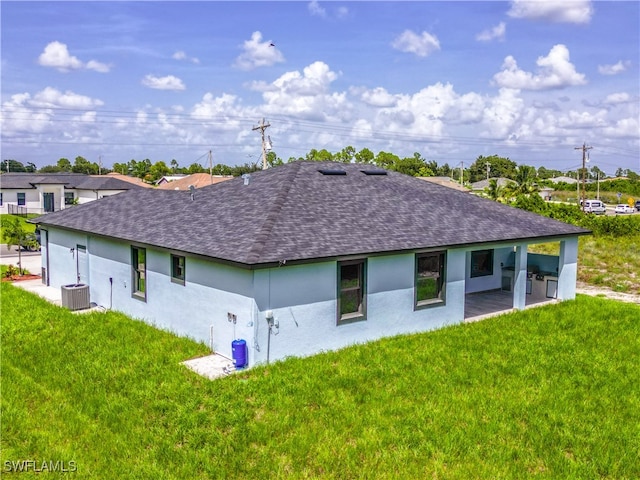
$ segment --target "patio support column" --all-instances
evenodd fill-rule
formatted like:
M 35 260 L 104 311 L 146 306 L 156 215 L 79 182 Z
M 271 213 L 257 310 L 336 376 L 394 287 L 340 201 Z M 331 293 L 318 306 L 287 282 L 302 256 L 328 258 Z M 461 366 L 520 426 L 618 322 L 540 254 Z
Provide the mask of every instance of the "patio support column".
M 561 300 L 570 300 L 575 298 L 576 293 L 577 271 L 578 245 L 578 237 L 573 237 L 560 242 L 560 248 L 558 272 L 558 283 L 557 298 Z
M 516 246 L 515 256 L 514 273 L 513 304 L 513 309 L 522 310 L 526 307 L 526 295 L 527 273 L 527 244 L 524 244 Z

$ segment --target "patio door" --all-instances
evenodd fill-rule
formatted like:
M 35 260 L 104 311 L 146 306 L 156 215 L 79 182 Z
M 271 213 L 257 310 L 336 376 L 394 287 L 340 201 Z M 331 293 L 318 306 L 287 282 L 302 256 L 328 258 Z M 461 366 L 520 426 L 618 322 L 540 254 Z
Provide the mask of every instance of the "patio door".
M 45 213 L 49 213 L 54 212 L 54 193 L 46 192 L 43 195 L 44 211 Z

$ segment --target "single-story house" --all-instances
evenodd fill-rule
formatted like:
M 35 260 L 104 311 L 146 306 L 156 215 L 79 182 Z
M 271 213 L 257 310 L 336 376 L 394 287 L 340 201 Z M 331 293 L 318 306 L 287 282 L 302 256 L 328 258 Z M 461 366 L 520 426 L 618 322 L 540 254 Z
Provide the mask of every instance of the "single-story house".
M 136 190 L 34 219 L 42 231 L 43 282 L 57 288 L 76 283 L 88 285 L 91 302 L 125 313 L 159 327 L 210 344 L 215 351 L 232 358 L 232 343 L 246 342 L 249 366 L 291 356 L 303 356 L 389 336 L 425 331 L 465 321 L 469 305 L 489 294 L 506 296 L 509 308 L 523 309 L 533 301 L 574 299 L 577 273 L 578 237 L 587 230 L 399 173 L 380 169 L 372 165 L 298 161 L 198 189 L 194 191 Z M 559 256 L 529 254 L 528 244 L 559 242 Z
M 451 188 L 461 191 L 470 192 L 468 188 L 462 185 L 458 182 L 449 177 L 445 176 L 433 176 L 429 177 L 416 177 L 422 180 L 437 184 Z
M 558 177 L 554 177 L 549 179 L 551 182 L 556 184 L 559 183 L 576 184 L 577 182 L 576 178 L 574 178 L 566 176 L 560 176 Z
M 123 181 L 137 185 L 144 188 L 154 188 L 154 185 L 145 182 L 141 179 L 137 177 L 126 175 L 116 172 L 110 172 L 105 175 L 111 178 L 116 178 Z
M 156 187 L 157 186 L 179 180 L 185 177 L 187 175 L 183 174 L 179 174 L 175 175 L 167 175 L 163 176 L 155 182 Z
M 110 176 L 92 175 L 73 173 L 35 173 L 11 172 L 0 175 L 0 213 L 48 213 L 64 209 L 70 205 L 81 204 L 134 189 L 141 188 L 135 185 Z
M 538 193 L 541 198 L 546 201 L 551 201 L 552 199 L 553 194 L 555 190 L 553 188 L 547 187 L 543 187 L 539 188 Z
M 511 184 L 515 185 L 517 183 L 509 178 L 501 177 L 493 177 L 493 178 L 481 180 L 476 182 L 471 183 L 471 188 L 474 193 L 484 193 L 485 189 L 489 188 L 490 182 L 492 180 L 496 180 L 498 187 L 505 187 Z
M 189 190 L 189 187 L 199 188 L 217 183 L 231 179 L 234 176 L 212 175 L 205 173 L 197 173 L 182 177 L 182 178 L 163 183 L 158 185 L 157 189 L 184 190 Z

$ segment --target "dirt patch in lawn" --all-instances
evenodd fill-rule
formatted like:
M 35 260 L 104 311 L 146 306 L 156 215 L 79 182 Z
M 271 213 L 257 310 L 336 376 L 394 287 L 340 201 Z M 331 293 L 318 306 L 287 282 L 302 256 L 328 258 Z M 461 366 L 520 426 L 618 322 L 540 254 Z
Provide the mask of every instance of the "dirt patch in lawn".
M 640 295 L 615 291 L 611 289 L 590 285 L 582 282 L 578 282 L 576 292 L 582 294 L 605 297 L 609 299 L 633 303 L 640 304 Z

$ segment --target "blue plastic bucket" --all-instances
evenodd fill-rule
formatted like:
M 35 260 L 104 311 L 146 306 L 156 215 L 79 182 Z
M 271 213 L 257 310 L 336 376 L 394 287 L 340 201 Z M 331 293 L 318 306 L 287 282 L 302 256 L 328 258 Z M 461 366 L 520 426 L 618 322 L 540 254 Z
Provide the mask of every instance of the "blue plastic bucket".
M 242 339 L 232 340 L 232 358 L 234 362 L 236 368 L 243 368 L 247 366 L 247 346 L 246 341 Z

